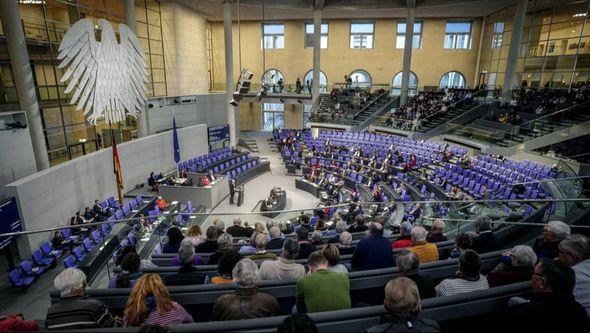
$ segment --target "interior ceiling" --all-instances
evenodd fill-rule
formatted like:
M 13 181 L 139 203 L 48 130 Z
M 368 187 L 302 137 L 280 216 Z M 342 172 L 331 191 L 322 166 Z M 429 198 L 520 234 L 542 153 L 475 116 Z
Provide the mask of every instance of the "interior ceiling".
M 262 6 L 264 2 L 264 20 L 305 20 L 313 18 L 313 10 L 315 2 L 323 3 L 322 19 L 358 19 L 381 18 L 401 18 L 406 17 L 406 2 L 416 2 L 416 8 L 415 13 L 416 17 L 437 17 L 452 18 L 479 17 L 487 15 L 505 7 L 515 4 L 515 0 L 240 0 L 240 20 L 262 20 Z M 173 1 L 203 13 L 211 21 L 223 21 L 223 6 L 224 0 L 160 0 L 164 1 Z M 233 17 L 237 19 L 237 12 L 234 6 Z M 238 0 L 232 0 L 234 4 Z

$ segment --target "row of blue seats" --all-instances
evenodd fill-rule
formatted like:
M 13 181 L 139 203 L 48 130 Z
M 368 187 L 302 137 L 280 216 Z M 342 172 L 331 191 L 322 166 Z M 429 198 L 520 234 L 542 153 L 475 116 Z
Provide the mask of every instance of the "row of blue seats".
M 185 161 L 180 162 L 177 166 L 179 171 L 186 171 L 190 170 L 194 167 L 200 166 L 206 169 L 210 165 L 216 162 L 224 159 L 232 155 L 231 148 L 227 147 L 229 148 L 225 148 L 211 152 L 207 154 L 201 155 Z

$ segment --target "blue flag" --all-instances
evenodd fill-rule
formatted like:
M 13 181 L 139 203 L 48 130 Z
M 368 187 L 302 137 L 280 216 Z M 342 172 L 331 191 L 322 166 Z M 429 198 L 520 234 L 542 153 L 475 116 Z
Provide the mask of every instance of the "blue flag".
M 179 143 L 176 125 L 175 118 L 173 115 L 173 141 L 174 159 L 177 164 L 180 160 L 180 152 Z

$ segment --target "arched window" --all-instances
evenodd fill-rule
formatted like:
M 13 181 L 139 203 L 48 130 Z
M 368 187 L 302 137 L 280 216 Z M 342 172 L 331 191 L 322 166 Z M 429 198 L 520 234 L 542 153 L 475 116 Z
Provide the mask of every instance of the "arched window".
M 369 73 L 363 70 L 355 70 L 349 75 L 352 80 L 352 86 L 355 87 L 359 87 L 364 88 L 369 87 L 372 85 L 372 81 L 371 77 Z
M 313 70 L 309 70 L 304 77 L 302 84 L 304 85 L 304 91 L 307 92 L 311 93 L 311 88 L 309 88 L 308 89 L 308 85 L 311 87 L 312 83 L 313 74 Z M 326 76 L 323 71 L 320 71 L 319 79 L 319 83 L 320 93 L 326 93 L 327 91 L 327 80 Z M 309 84 L 308 83 L 309 80 Z
M 411 96 L 417 95 L 418 91 L 418 81 L 417 77 L 414 73 L 410 71 L 409 80 L 408 94 Z M 398 72 L 394 77 L 392 81 L 392 94 L 395 95 L 400 95 L 401 93 L 402 79 L 402 72 Z
M 283 74 L 278 70 L 274 69 L 270 69 L 265 72 L 263 76 L 263 82 L 270 87 L 270 91 L 268 92 L 275 92 L 279 93 L 282 92 L 282 88 L 280 84 L 279 86 L 279 81 L 281 81 L 283 87 L 285 84 L 285 80 Z
M 440 81 L 439 86 L 441 88 L 464 88 L 466 84 L 466 81 L 464 77 L 461 73 L 455 71 L 451 71 L 443 75 Z

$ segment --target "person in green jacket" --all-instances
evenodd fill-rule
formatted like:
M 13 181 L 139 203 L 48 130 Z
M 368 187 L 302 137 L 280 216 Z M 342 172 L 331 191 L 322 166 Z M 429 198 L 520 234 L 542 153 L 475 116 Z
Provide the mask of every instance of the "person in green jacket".
M 296 289 L 297 309 L 297 313 L 306 313 L 338 310 L 351 308 L 351 303 L 349 291 L 350 286 L 350 282 L 347 274 L 328 270 L 329 263 L 320 250 L 309 254 L 308 262 L 310 274 L 303 277 L 298 280 Z

